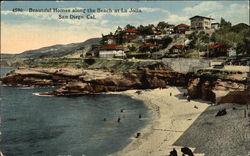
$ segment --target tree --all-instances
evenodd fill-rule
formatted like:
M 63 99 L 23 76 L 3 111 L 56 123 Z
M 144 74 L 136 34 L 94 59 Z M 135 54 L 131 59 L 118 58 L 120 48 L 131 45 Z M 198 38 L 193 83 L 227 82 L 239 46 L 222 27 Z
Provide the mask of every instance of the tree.
M 162 29 L 166 28 L 170 25 L 166 22 L 162 21 L 157 24 L 157 28 Z
M 121 34 L 119 33 L 123 30 L 122 29 L 119 25 L 117 29 L 115 32 L 116 36 L 117 34 Z
M 116 39 L 117 43 L 118 44 L 123 44 L 123 40 L 122 33 L 119 33 L 117 36 L 117 41 Z
M 126 30 L 129 29 L 136 29 L 136 27 L 132 25 L 128 24 L 127 24 L 124 29 Z
M 220 25 L 222 28 L 230 28 L 232 24 L 231 23 L 230 21 L 227 21 L 223 18 L 221 18 Z

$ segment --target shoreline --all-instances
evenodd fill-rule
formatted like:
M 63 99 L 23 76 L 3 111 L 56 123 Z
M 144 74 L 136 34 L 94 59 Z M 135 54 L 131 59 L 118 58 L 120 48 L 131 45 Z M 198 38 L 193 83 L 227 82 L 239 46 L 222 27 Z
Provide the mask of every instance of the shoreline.
M 204 112 L 209 105 L 208 102 L 203 101 L 199 100 L 188 102 L 184 96 L 183 98 L 183 92 L 186 90 L 179 87 L 168 87 L 170 88 L 162 89 L 142 90 L 140 94 L 136 93 L 136 90 L 130 90 L 122 92 L 113 92 L 109 94 L 118 94 L 127 95 L 134 99 L 141 100 L 145 104 L 148 109 L 152 119 L 147 125 L 138 131 L 142 134 L 139 138 L 135 138 L 135 134 L 131 137 L 131 141 L 126 147 L 119 151 L 109 155 L 112 156 L 132 156 L 136 155 L 141 156 L 151 156 L 168 155 L 170 151 L 174 148 L 180 153 L 181 146 L 178 147 L 173 145 L 178 138 L 185 132 L 200 115 L 200 114 Z M 191 146 L 190 149 L 195 150 Z M 195 154 L 198 155 L 204 155 L 202 154 Z M 169 94 L 172 93 L 172 96 Z

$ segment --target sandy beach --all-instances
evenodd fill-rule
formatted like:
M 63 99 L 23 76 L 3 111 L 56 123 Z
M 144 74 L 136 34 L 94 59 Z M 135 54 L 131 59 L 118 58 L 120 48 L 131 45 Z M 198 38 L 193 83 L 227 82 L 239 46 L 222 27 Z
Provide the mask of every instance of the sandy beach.
M 168 155 L 170 151 L 174 148 L 177 150 L 178 154 L 182 154 L 180 150 L 183 146 L 172 146 L 176 141 L 192 124 L 199 116 L 209 105 L 208 103 L 199 101 L 201 102 L 194 101 L 188 102 L 182 93 L 186 90 L 179 87 L 170 87 L 166 89 L 142 90 L 141 94 L 137 94 L 135 90 L 131 90 L 123 92 L 122 94 L 128 95 L 135 99 L 142 100 L 146 105 L 148 107 L 153 119 L 146 127 L 140 130 L 141 136 L 138 138 L 132 137 L 132 142 L 128 145 L 122 150 L 117 153 L 113 154 L 113 156 L 163 156 Z M 200 153 L 195 155 L 205 155 Z M 191 147 L 192 151 L 195 149 Z M 169 96 L 171 92 L 172 96 Z

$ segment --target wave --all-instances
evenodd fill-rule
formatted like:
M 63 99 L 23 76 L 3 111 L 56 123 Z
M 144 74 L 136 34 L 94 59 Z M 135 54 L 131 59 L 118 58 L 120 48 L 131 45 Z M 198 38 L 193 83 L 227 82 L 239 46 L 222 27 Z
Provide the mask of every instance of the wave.
M 34 89 L 34 87 L 22 87 L 19 89 Z
M 40 96 L 46 96 L 51 97 L 55 95 L 48 95 L 42 94 L 38 92 L 36 93 L 32 93 L 33 95 Z

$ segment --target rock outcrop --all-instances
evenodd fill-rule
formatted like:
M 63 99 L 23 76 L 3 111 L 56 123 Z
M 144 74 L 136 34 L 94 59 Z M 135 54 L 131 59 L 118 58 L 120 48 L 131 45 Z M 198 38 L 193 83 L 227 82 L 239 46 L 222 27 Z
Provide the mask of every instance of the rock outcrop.
M 57 90 L 46 94 L 60 96 L 81 95 L 86 94 L 99 93 L 111 91 L 120 91 L 132 89 L 145 89 L 162 88 L 167 85 L 171 85 L 182 86 L 186 85 L 188 81 L 186 74 L 182 73 L 175 72 L 169 68 L 161 64 L 156 64 L 143 67 L 138 67 L 137 69 L 129 70 L 125 72 L 121 73 L 116 73 L 106 72 L 98 73 L 98 75 L 102 75 L 97 77 L 95 73 L 101 71 L 91 71 L 79 72 L 60 69 L 28 69 L 18 70 L 10 72 L 7 76 L 1 79 L 2 83 L 9 86 L 26 86 L 45 87 L 49 87 L 56 86 L 61 88 Z
M 122 91 L 132 89 L 146 89 L 163 88 L 169 85 L 187 87 L 189 97 L 193 99 L 201 99 L 217 103 L 229 103 L 233 102 L 246 104 L 245 103 L 249 102 L 249 95 L 244 92 L 246 84 L 246 80 L 236 79 L 238 80 L 223 79 L 225 80 L 217 79 L 211 79 L 203 76 L 195 77 L 190 74 L 176 72 L 169 68 L 161 64 L 154 64 L 129 70 L 121 73 L 116 73 L 112 71 L 90 70 L 81 70 L 65 68 L 66 69 L 46 69 L 42 68 L 28 69 L 21 69 L 13 71 L 7 74 L 7 76 L 1 79 L 3 85 L 12 86 L 21 86 L 44 87 L 60 87 L 56 90 L 48 93 L 41 93 L 45 95 L 66 96 L 71 96 L 106 92 L 111 91 Z
M 162 65 L 153 65 L 151 66 L 143 67 L 132 70 L 129 70 L 120 74 L 119 76 L 115 76 L 109 77 L 102 79 L 93 79 L 87 82 L 68 83 L 67 85 L 53 92 L 49 93 L 50 94 L 60 96 L 79 95 L 86 94 L 99 93 L 111 91 L 122 91 L 132 89 L 145 89 L 162 88 L 168 85 L 176 85 L 183 86 L 187 84 L 186 74 L 180 73 L 175 72 L 168 68 Z
M 238 103 L 238 101 L 236 100 L 232 100 L 233 98 L 230 100 L 225 100 L 225 97 L 228 97 L 234 95 L 232 93 L 236 92 L 238 96 L 239 97 L 234 99 L 237 99 L 245 96 L 245 92 L 244 92 L 246 84 L 246 82 L 244 81 L 239 81 L 223 80 L 217 79 L 219 80 L 210 80 L 206 79 L 199 77 L 201 78 L 193 78 L 189 80 L 188 87 L 188 94 L 191 98 L 195 99 L 199 98 L 205 100 L 211 101 L 215 103 L 225 103 L 225 101 L 228 101 L 228 103 Z M 241 102 L 242 104 L 246 104 L 246 102 Z

